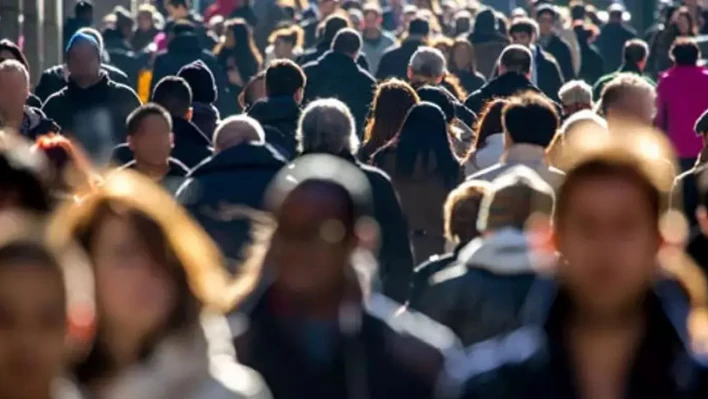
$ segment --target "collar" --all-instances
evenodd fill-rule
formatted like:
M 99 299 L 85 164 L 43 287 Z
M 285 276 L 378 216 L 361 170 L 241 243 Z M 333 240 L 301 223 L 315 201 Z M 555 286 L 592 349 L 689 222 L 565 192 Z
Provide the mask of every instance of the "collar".
M 514 144 L 506 150 L 503 159 L 505 163 L 512 164 L 546 164 L 546 149 L 540 146 L 531 144 Z

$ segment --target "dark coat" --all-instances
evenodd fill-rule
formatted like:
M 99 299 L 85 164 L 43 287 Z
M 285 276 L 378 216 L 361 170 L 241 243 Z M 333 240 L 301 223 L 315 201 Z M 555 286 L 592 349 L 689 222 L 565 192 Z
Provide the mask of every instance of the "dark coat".
M 114 146 L 126 140 L 125 126 L 127 117 L 130 113 L 141 105 L 141 101 L 130 87 L 114 82 L 104 73 L 98 83 L 88 88 L 82 89 L 71 80 L 65 88 L 49 97 L 44 104 L 43 112 L 61 126 L 63 133 L 76 139 L 93 158 L 107 156 Z
M 486 82 L 486 78 L 478 72 L 474 73 L 469 71 L 453 71 L 452 73 L 459 79 L 460 83 L 464 89 L 467 93 L 471 93 L 477 90 L 483 86 Z
M 60 91 L 67 86 L 68 81 L 65 74 L 66 65 L 56 65 L 45 70 L 42 74 L 35 88 L 34 93 L 43 103 L 53 94 Z M 130 86 L 130 82 L 126 73 L 113 66 L 102 63 L 101 68 L 108 76 L 114 82 Z
M 26 100 L 25 105 L 28 106 L 40 109 L 42 108 L 42 101 L 35 95 L 31 93 L 30 92 Z
M 190 11 L 190 12 L 185 19 L 190 22 L 194 29 L 194 35 L 198 40 L 201 47 L 210 51 L 216 44 L 214 38 L 209 35 L 205 26 L 205 22 L 200 14 L 194 11 Z M 166 22 L 163 31 L 166 32 L 172 32 L 174 25 L 177 21 L 170 18 Z
M 421 304 L 420 302 L 430 285 L 430 278 L 434 275 L 450 266 L 455 264 L 460 248 L 458 246 L 453 252 L 440 255 L 433 255 L 426 261 L 415 267 L 412 281 L 411 294 L 407 303 L 411 309 L 420 309 Z
M 24 113 L 24 119 L 19 134 L 34 142 L 38 136 L 45 135 L 52 133 L 59 133 L 62 129 L 51 119 L 46 117 L 46 115 L 38 108 L 27 106 L 26 105 Z
M 531 91 L 537 93 L 541 93 L 540 89 L 532 84 L 530 80 L 519 74 L 511 72 L 497 77 L 491 80 L 481 88 L 469 95 L 465 102 L 465 106 L 477 114 L 483 110 L 485 104 L 497 98 L 506 98 L 518 93 L 526 91 Z
M 69 17 L 66 21 L 63 26 L 63 42 L 62 49 L 65 49 L 67 46 L 71 37 L 80 29 L 86 27 L 90 27 L 93 23 L 93 21 L 81 18 Z
M 344 54 L 332 51 L 326 54 L 317 61 L 306 65 L 303 69 L 307 77 L 307 83 L 304 98 L 306 103 L 319 98 L 337 98 L 347 105 L 351 111 L 356 123 L 357 133 L 361 135 L 375 92 L 376 81 L 369 73 L 355 63 L 352 58 Z
M 154 27 L 147 31 L 143 31 L 139 29 L 135 31 L 131 40 L 131 45 L 134 51 L 141 52 L 144 48 L 153 43 L 155 38 L 160 31 Z
M 192 123 L 198 127 L 210 140 L 213 140 L 213 134 L 220 120 L 220 112 L 214 105 L 206 103 L 196 102 L 192 102 Z
M 434 397 L 439 375 L 443 366 L 445 353 L 456 347 L 454 336 L 445 328 L 420 315 L 409 312 L 396 313 L 400 306 L 386 297 L 375 294 L 366 300 L 364 307 L 352 302 L 352 315 L 358 322 L 354 328 L 342 328 L 334 321 L 330 324 L 324 321 L 313 326 L 303 325 L 289 317 L 288 304 L 279 303 L 272 289 L 267 289 L 248 314 L 247 329 L 234 338 L 239 361 L 259 372 L 276 399 L 317 399 L 346 398 L 391 399 L 429 399 Z M 324 340 L 317 344 L 326 357 L 323 361 L 311 356 L 306 339 Z
M 384 52 L 375 75 L 378 80 L 383 80 L 389 78 L 398 78 L 403 80 L 407 80 L 407 73 L 409 62 L 412 56 L 419 47 L 424 45 L 422 41 L 418 39 L 410 39 L 405 41 L 400 45 L 393 46 Z
M 243 259 L 243 251 L 250 240 L 250 223 L 245 215 L 230 217 L 228 207 L 245 207 L 255 210 L 264 210 L 264 198 L 266 190 L 271 180 L 285 164 L 285 160 L 273 149 L 268 146 L 241 144 L 216 154 L 192 170 L 183 186 L 178 190 L 177 199 L 201 225 L 220 247 L 229 261 L 231 271 L 235 271 L 238 265 Z
M 708 169 L 708 163 L 702 161 L 702 163 L 681 174 L 675 179 L 671 197 L 672 201 L 681 199 L 682 203 L 677 205 L 672 204 L 673 208 L 682 210 L 690 226 L 697 226 L 696 212 L 700 199 L 700 194 L 698 188 L 698 180 L 700 176 L 705 174 Z
M 579 25 L 573 28 L 580 47 L 581 59 L 581 66 L 578 77 L 592 86 L 604 73 L 604 59 L 593 42 L 592 45 L 589 41 L 591 33 L 582 26 Z
M 534 60 L 537 71 L 537 86 L 546 96 L 556 102 L 560 102 L 559 95 L 560 89 L 565 82 L 558 62 L 551 56 L 540 49 L 540 47 L 536 47 L 534 54 Z
M 604 72 L 609 73 L 617 70 L 622 63 L 622 55 L 624 46 L 626 42 L 637 37 L 636 33 L 628 27 L 622 24 L 614 23 L 607 23 L 602 29 L 595 42 L 598 49 L 604 60 Z
M 508 335 L 484 342 L 469 349 L 464 356 L 449 363 L 448 370 L 467 370 L 454 376 L 459 380 L 466 380 L 463 398 L 476 399 L 484 398 L 549 399 L 580 398 L 575 379 L 573 363 L 567 349 L 568 345 L 565 328 L 569 305 L 567 294 L 559 292 L 554 283 L 548 280 L 540 280 L 532 286 L 528 301 L 520 316 L 524 321 L 524 327 Z M 703 398 L 708 396 L 708 376 L 705 355 L 694 351 L 687 327 L 691 305 L 677 282 L 668 280 L 662 280 L 657 282 L 645 301 L 647 318 L 644 336 L 637 349 L 625 383 L 626 398 Z
M 299 65 L 303 66 L 307 64 L 318 60 L 328 52 L 331 48 L 331 43 L 319 43 L 316 47 L 306 50 L 303 54 L 298 57 L 297 62 Z M 356 60 L 357 64 L 366 71 L 371 72 L 370 69 L 368 60 L 364 54 L 360 53 Z
M 171 194 L 174 195 L 184 182 L 186 177 L 189 172 L 188 168 L 180 161 L 174 158 L 168 159 L 169 169 L 167 173 L 158 183 Z M 119 167 L 118 170 L 135 169 L 137 163 L 133 160 Z
M 488 79 L 493 78 L 499 56 L 509 43 L 508 39 L 491 26 L 491 31 L 484 34 L 469 33 L 468 40 L 474 47 L 478 72 Z M 490 18 L 494 19 L 493 14 Z
M 567 41 L 556 34 L 553 34 L 548 43 L 543 49 L 553 56 L 557 62 L 560 68 L 565 81 L 573 80 L 575 76 L 570 46 Z
M 267 98 L 257 102 L 248 110 L 247 114 L 257 120 L 264 128 L 266 132 L 266 141 L 283 155 L 286 159 L 290 160 L 294 159 L 297 154 L 298 148 L 298 143 L 296 137 L 296 132 L 301 111 L 299 104 L 296 103 L 292 97 L 284 96 L 283 97 Z

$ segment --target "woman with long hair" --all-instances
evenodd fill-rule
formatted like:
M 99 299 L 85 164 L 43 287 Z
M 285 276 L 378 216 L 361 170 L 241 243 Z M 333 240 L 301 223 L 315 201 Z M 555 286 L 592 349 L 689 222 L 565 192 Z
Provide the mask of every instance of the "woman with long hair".
M 372 106 L 372 113 L 364 130 L 364 142 L 359 151 L 358 157 L 362 162 L 369 163 L 373 154 L 390 141 L 398 134 L 409 111 L 412 107 L 420 102 L 418 94 L 408 83 L 397 79 L 391 79 L 380 84 L 377 88 Z
M 373 156 L 373 163 L 388 173 L 401 199 L 402 206 L 409 223 L 409 231 L 413 240 L 416 263 L 420 263 L 435 254 L 443 252 L 445 246 L 444 225 L 442 214 L 443 205 L 449 192 L 457 186 L 461 180 L 460 165 L 451 147 L 445 115 L 438 105 L 426 102 L 421 102 L 411 108 L 398 135 Z
M 68 204 L 58 210 L 49 226 L 50 243 L 57 245 L 74 240 L 88 253 L 94 269 L 97 298 L 97 323 L 94 344 L 73 368 L 73 376 L 90 397 L 147 399 L 170 398 L 270 398 L 269 392 L 256 373 L 235 363 L 228 325 L 221 314 L 231 309 L 255 284 L 257 274 L 244 271 L 236 282 L 231 281 L 224 268 L 221 253 L 209 237 L 168 194 L 146 178 L 130 171 L 118 171 L 108 176 L 104 184 L 78 204 Z
M 230 88 L 232 93 L 240 93 L 242 89 L 251 78 L 258 73 L 262 66 L 262 57 L 255 43 L 251 27 L 243 19 L 235 18 L 226 22 L 225 33 L 221 40 L 221 43 L 215 48 L 214 52 L 223 70 L 226 71 Z
M 507 102 L 505 99 L 497 99 L 486 104 L 480 116 L 476 131 L 476 138 L 472 147 L 463 161 L 466 176 L 470 176 L 499 162 L 500 158 L 504 151 L 504 133 L 502 122 L 502 111 Z
M 458 78 L 462 86 L 467 93 L 472 93 L 481 87 L 486 83 L 485 77 L 477 71 L 476 58 L 473 45 L 467 39 L 463 38 L 457 38 L 452 46 L 448 63 L 450 72 Z

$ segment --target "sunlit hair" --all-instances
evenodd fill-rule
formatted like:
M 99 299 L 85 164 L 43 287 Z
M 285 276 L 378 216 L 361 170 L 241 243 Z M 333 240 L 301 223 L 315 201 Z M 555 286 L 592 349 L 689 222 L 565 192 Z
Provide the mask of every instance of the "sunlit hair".
M 10 59 L 0 62 L 0 73 L 4 73 L 6 72 L 19 74 L 23 76 L 27 86 L 29 86 L 30 80 L 29 73 L 25 66 L 23 65 L 21 61 Z
M 252 90 L 254 85 L 265 80 L 266 70 L 262 70 L 257 74 L 250 78 L 242 90 L 238 97 L 239 106 L 243 109 L 247 109 L 251 107 L 255 102 L 252 96 Z
M 464 183 L 449 193 L 444 206 L 445 235 L 448 240 L 457 244 L 466 243 L 479 236 L 479 232 L 476 227 L 479 212 L 482 200 L 485 194 L 489 189 L 489 183 L 485 181 L 474 180 Z
M 17 44 L 8 39 L 2 39 L 0 42 L 0 53 L 2 51 L 11 53 L 14 59 L 18 61 L 24 66 L 26 70 L 30 70 L 29 64 L 24 54 Z
M 348 107 L 341 101 L 333 98 L 314 100 L 303 111 L 298 124 L 297 137 L 300 144 L 300 148 L 303 153 L 316 153 L 321 152 L 338 155 L 343 153 L 355 154 L 359 147 L 359 139 L 356 134 L 354 119 Z
M 94 173 L 87 156 L 67 138 L 60 134 L 50 133 L 50 134 L 38 136 L 31 151 L 43 153 L 46 157 L 50 166 L 54 171 L 52 184 L 58 188 L 78 195 L 82 195 L 93 191 L 100 182 L 100 177 Z
M 296 48 L 302 47 L 304 42 L 304 32 L 302 28 L 298 25 L 293 25 L 277 29 L 270 34 L 268 41 L 271 44 L 275 44 L 279 40 L 283 40 L 292 43 L 293 47 Z
M 678 19 L 682 17 L 686 18 L 688 22 L 689 26 L 689 30 L 688 35 L 695 36 L 697 33 L 698 24 L 696 22 L 691 12 L 688 7 L 683 6 L 678 8 L 675 12 L 672 17 L 672 24 L 675 28 L 676 34 L 681 34 L 678 30 Z
M 253 58 L 259 69 L 263 62 L 262 56 L 256 45 L 251 27 L 247 24 L 245 20 L 241 18 L 233 18 L 225 22 L 225 34 L 232 34 L 234 37 L 236 45 L 235 49 L 237 52 L 236 56 L 243 57 L 247 55 Z M 224 51 L 226 39 L 222 37 L 221 41 L 214 49 L 214 54 L 219 55 Z

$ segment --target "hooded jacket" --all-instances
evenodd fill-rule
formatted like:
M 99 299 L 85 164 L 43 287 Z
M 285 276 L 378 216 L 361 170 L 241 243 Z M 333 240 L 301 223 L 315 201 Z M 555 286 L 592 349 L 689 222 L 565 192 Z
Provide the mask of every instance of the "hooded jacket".
M 42 74 L 35 88 L 34 93 L 41 101 L 45 102 L 53 94 L 58 92 L 67 86 L 69 79 L 69 74 L 66 65 L 62 64 L 46 69 Z M 130 86 L 130 81 L 126 73 L 115 67 L 107 64 L 101 64 L 101 70 L 107 74 L 110 80 L 123 85 Z
M 258 101 L 248 110 L 247 114 L 258 121 L 264 127 L 266 134 L 266 141 L 282 154 L 286 159 L 290 160 L 294 159 L 297 154 L 297 150 L 298 142 L 296 138 L 296 133 L 301 111 L 300 107 L 291 96 L 282 96 L 278 97 L 268 98 Z
M 548 165 L 545 150 L 542 146 L 527 144 L 515 144 L 508 148 L 500 161 L 495 165 L 480 171 L 467 177 L 467 180 L 477 180 L 492 181 L 503 174 L 508 170 L 517 165 L 524 165 L 532 169 L 552 187 L 556 190 L 561 185 L 566 175 L 560 170 Z

